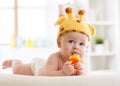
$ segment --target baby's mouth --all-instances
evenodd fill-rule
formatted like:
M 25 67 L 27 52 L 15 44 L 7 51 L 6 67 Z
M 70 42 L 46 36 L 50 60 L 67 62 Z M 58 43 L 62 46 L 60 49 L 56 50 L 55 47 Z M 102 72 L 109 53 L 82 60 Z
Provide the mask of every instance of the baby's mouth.
M 74 55 L 72 54 L 76 54 L 80 55 L 76 52 L 73 52 L 70 54 Z

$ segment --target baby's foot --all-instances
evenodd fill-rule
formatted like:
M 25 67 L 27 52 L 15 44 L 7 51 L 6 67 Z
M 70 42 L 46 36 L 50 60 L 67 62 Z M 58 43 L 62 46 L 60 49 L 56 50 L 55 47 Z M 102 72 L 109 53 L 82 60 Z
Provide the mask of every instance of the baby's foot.
M 14 60 L 5 60 L 2 65 L 2 69 L 10 68 L 12 65 L 12 61 Z

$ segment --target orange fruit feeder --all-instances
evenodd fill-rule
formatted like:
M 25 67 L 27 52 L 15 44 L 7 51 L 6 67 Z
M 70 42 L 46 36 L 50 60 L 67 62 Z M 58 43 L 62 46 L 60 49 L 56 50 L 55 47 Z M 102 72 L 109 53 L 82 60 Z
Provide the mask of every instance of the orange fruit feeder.
M 74 54 L 69 57 L 69 62 L 72 64 L 74 64 L 81 61 L 80 56 L 78 54 Z M 76 72 L 78 72 L 78 69 L 76 68 L 73 70 Z
M 80 62 L 81 60 L 79 55 L 75 54 L 74 54 L 70 56 L 69 59 L 69 60 L 71 64 L 75 64 L 76 62 Z

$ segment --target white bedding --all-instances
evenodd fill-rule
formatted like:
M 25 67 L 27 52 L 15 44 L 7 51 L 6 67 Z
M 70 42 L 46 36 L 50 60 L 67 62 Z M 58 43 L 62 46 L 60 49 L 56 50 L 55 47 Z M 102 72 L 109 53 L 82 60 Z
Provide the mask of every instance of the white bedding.
M 57 77 L 53 77 L 37 76 L 30 76 L 20 75 L 6 74 L 4 74 L 8 72 L 11 73 L 7 70 L 6 70 L 7 72 L 6 72 L 2 70 L 0 70 L 0 86 L 120 86 L 120 73 L 109 73 L 105 72 L 97 74 L 91 74 L 80 76 L 71 76 Z M 39 50 L 34 49 L 36 50 L 26 50 L 20 49 L 22 50 L 9 50 L 9 54 L 6 50 L 4 51 L 2 50 L 1 58 L 0 62 L 2 62 L 2 60 L 6 59 L 15 57 L 24 58 L 25 61 L 27 61 L 26 59 L 28 59 L 27 57 L 31 58 L 36 57 L 41 57 L 45 55 L 50 55 L 48 54 L 44 54 L 46 53 L 44 52 L 48 50 L 43 50 L 44 49 L 41 50 L 37 49 Z M 49 53 L 53 52 L 56 49 L 53 49 L 53 51 L 49 49 Z M 44 56 L 46 57 L 48 56 Z M 29 61 L 31 60 L 27 60 Z M 39 53 L 40 52 L 42 53 Z
M 75 76 L 69 76 L 59 77 L 55 77 L 39 76 L 28 76 L 20 75 L 4 74 L 0 74 L 0 86 L 120 86 L 120 74 L 116 73 L 111 73 L 113 74 L 101 74 L 91 75 Z

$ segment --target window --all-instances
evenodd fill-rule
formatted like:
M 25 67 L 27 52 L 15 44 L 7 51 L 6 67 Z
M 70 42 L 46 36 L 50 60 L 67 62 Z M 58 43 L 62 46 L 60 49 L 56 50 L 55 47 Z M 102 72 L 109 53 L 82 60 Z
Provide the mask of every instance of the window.
M 54 25 L 55 22 L 58 18 L 58 12 L 59 12 L 58 8 L 58 4 L 62 4 L 68 2 L 69 0 L 66 1 L 66 2 L 59 0 L 54 0 L 48 1 L 50 0 L 43 0 L 41 3 L 41 0 L 0 0 L 0 45 L 2 45 L 9 46 L 11 42 L 11 38 L 13 35 L 17 36 L 16 41 L 17 39 L 17 48 L 20 44 L 21 45 L 24 47 L 25 43 L 26 40 L 30 38 L 31 39 L 38 45 L 42 47 L 51 47 L 55 45 L 56 46 L 57 29 Z M 17 13 L 16 11 L 15 4 L 17 8 Z M 73 3 L 73 0 L 70 1 Z M 22 41 L 24 42 L 21 42 Z
M 14 33 L 14 9 L 13 8 L 14 4 L 14 0 L 0 0 L 0 45 L 7 45 L 8 44 L 10 40 L 10 36 Z
M 19 33 L 18 35 L 23 38 L 26 39 L 30 38 L 35 39 L 39 37 L 44 38 L 45 38 L 46 34 L 46 21 L 47 23 L 46 18 L 46 4 L 45 0 L 42 2 L 39 0 L 18 0 L 18 25 Z

